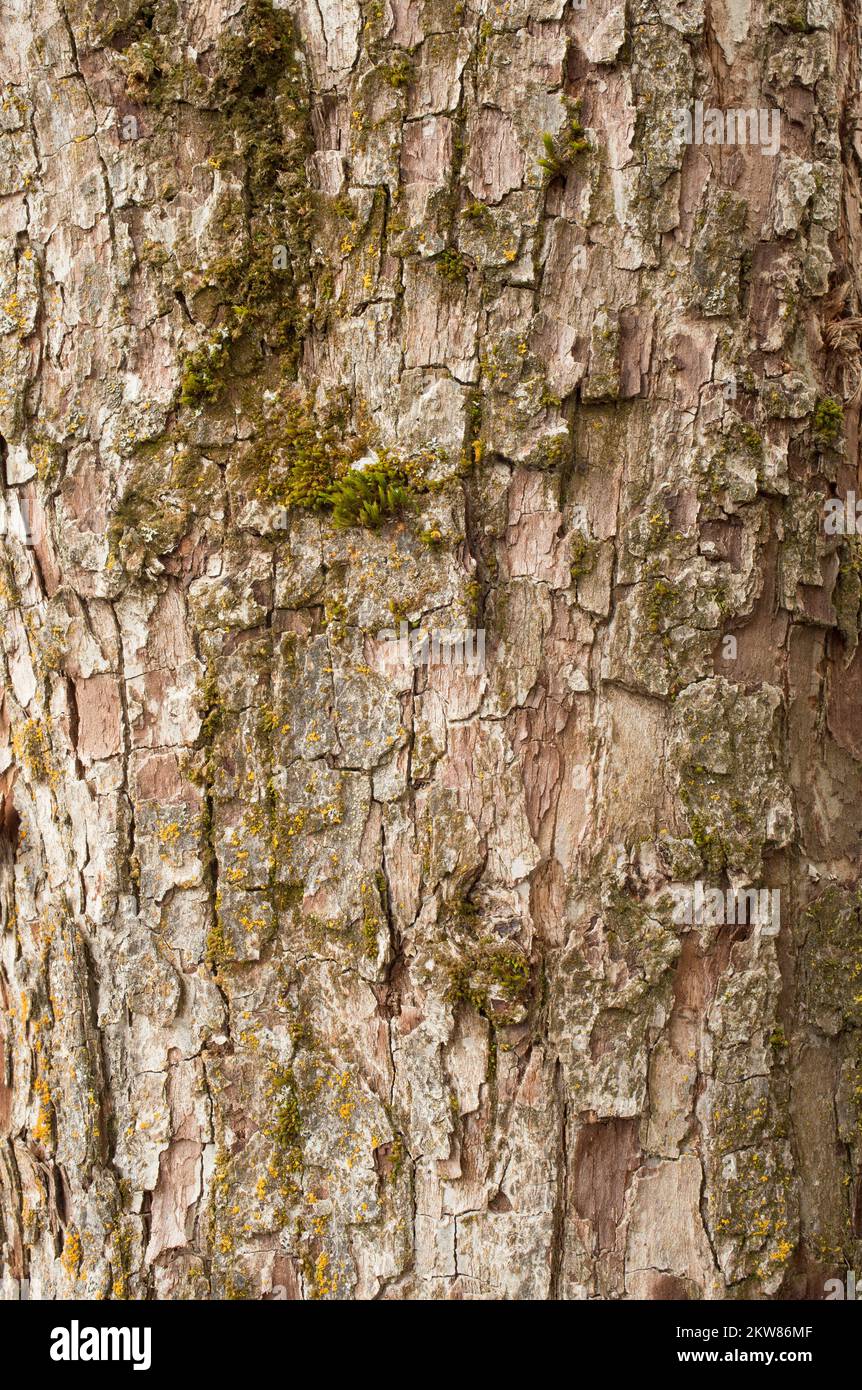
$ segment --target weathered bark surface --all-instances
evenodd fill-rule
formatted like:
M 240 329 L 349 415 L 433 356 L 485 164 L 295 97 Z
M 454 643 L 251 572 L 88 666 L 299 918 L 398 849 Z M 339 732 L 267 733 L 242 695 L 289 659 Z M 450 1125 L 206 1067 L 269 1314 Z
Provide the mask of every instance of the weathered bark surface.
M 860 301 L 860 28 L 856 0 L 481 0 L 303 0 L 273 11 L 266 0 L 5 0 L 0 35 L 0 405 L 4 512 L 0 734 L 0 1257 L 7 1296 L 25 1276 L 42 1295 L 95 1297 L 506 1298 L 820 1296 L 829 1274 L 862 1264 L 862 1029 L 860 548 L 822 528 L 823 497 L 857 485 Z M 781 933 L 672 922 L 670 884 L 780 888 Z M 394 669 L 377 634 L 400 621 L 487 631 L 486 669 Z M 693 103 L 781 110 L 781 149 L 678 144 L 673 111 Z M 383 524 L 334 527 L 331 504 L 350 462 L 371 456 L 404 492 L 378 498 Z M 592 145 L 571 139 L 575 100 Z

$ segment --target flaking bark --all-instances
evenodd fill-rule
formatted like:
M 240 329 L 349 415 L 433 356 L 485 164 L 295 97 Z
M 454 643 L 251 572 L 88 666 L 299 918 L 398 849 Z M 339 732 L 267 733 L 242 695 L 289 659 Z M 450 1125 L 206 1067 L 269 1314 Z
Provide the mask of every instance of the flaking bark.
M 5 1296 L 113 1298 L 821 1298 L 825 1278 L 862 1265 L 861 557 L 857 538 L 824 533 L 823 502 L 858 487 L 860 284 L 860 23 L 855 0 L 513 0 L 315 0 L 273 9 L 266 0 L 7 1 L 0 34 L 0 403 L 5 531 L 0 548 L 0 1262 Z M 673 921 L 673 885 L 778 889 L 781 931 Z M 674 114 L 696 103 L 781 112 L 781 149 L 679 144 Z M 421 629 L 485 631 L 485 665 L 394 663 L 385 635 Z

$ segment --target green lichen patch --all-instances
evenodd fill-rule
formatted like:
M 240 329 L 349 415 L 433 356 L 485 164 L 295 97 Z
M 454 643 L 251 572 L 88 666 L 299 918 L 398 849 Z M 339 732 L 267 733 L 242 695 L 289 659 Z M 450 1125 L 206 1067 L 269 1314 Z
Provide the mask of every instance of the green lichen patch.
M 838 625 L 847 649 L 846 662 L 851 660 L 858 646 L 859 634 L 862 629 L 862 536 L 843 537 L 840 548 L 839 570 L 833 599 Z
M 679 796 L 688 824 L 690 840 L 707 874 L 714 876 L 727 870 L 747 875 L 752 882 L 758 881 L 765 847 L 787 843 L 793 828 L 792 804 L 780 764 L 779 693 L 771 689 L 745 696 L 729 683 L 715 677 L 686 688 L 674 704 L 675 729 L 672 754 L 679 781 Z
M 812 1021 L 827 1035 L 834 1036 L 845 1028 L 862 1029 L 862 888 L 852 890 L 830 887 L 805 909 L 798 926 L 802 940 L 802 959 L 807 988 L 807 1007 Z
M 219 468 L 195 449 L 167 438 L 139 447 L 136 451 L 134 468 L 114 509 L 108 529 L 110 552 L 109 567 L 119 563 L 125 573 L 136 575 L 152 570 L 156 561 L 172 552 L 193 524 L 194 518 L 208 515 L 221 487 Z
M 721 1181 L 710 1186 L 708 1218 L 725 1275 L 734 1284 L 749 1277 L 767 1281 L 779 1279 L 797 1246 L 798 1220 L 793 1197 L 793 1176 L 785 1146 L 765 1139 L 757 1146 L 753 1136 L 760 1120 L 768 1114 L 768 1100 L 750 1094 L 751 1088 L 715 1088 L 721 1102 L 712 1112 L 712 1122 L 721 1144 L 727 1146 Z M 777 1132 L 781 1128 L 776 1117 L 772 1116 Z
M 748 212 L 745 200 L 728 189 L 710 189 L 696 217 L 692 248 L 692 271 L 693 301 L 705 316 L 724 316 L 733 314 L 738 310 L 742 267 L 742 252 L 745 242 L 745 231 Z
M 643 903 L 622 881 L 607 879 L 596 881 L 582 929 L 573 933 L 570 943 L 549 968 L 549 1033 L 560 1053 L 568 1088 L 578 1108 L 617 1114 L 638 1114 L 645 1100 L 649 1032 L 670 1008 L 673 993 L 674 965 L 682 951 L 679 931 L 670 924 L 670 905 Z
M 759 483 L 763 482 L 764 456 L 764 445 L 762 436 L 754 426 L 738 418 L 723 427 L 717 438 L 711 438 L 695 458 L 694 468 L 703 519 L 721 519 L 733 505 L 754 501 Z
M 293 363 L 309 317 L 308 266 L 313 200 L 307 185 L 305 161 L 311 145 L 305 74 L 292 19 L 268 0 L 248 0 L 220 37 L 211 76 L 205 77 L 190 59 L 173 60 L 170 36 L 157 30 L 134 38 L 122 53 L 132 99 L 168 113 L 178 101 L 192 101 L 206 116 L 213 152 L 208 162 L 212 169 L 221 171 L 228 191 L 207 232 L 216 253 L 186 273 L 186 298 L 210 323 L 206 336 L 181 361 L 177 404 L 198 410 L 217 403 L 239 365 L 238 348 L 244 345 L 243 373 L 254 373 L 258 359 L 276 353 Z

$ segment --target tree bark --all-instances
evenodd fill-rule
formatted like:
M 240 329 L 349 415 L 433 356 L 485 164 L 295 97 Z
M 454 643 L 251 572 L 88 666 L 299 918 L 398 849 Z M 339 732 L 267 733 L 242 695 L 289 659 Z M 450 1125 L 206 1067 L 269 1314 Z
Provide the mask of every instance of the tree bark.
M 463 0 L 214 0 L 7 0 L 0 39 L 0 427 L 3 473 L 0 689 L 0 1266 L 5 1296 L 110 1298 L 477 1299 L 822 1298 L 825 1278 L 862 1265 L 861 543 L 824 525 L 826 503 L 859 487 L 861 52 L 856 0 Z M 768 922 L 678 910 L 697 888 L 775 892 Z M 417 646 L 419 632 L 485 634 L 483 654 Z M 729 111 L 762 112 L 743 140 L 729 137 Z

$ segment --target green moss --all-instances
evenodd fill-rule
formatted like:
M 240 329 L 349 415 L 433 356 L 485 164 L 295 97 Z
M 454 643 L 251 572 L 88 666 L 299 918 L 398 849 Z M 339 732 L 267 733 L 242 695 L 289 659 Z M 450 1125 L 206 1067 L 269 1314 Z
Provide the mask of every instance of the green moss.
M 580 121 L 580 102 L 571 103 L 570 116 L 563 129 L 556 137 L 549 132 L 543 132 L 542 139 L 544 154 L 538 160 L 539 166 L 552 178 L 566 174 L 578 156 L 592 147 L 586 131 Z
M 774 1029 L 769 1038 L 770 1046 L 778 1052 L 786 1049 L 789 1045 L 783 1026 L 779 1024 Z
M 235 953 L 232 941 L 225 929 L 217 907 L 215 917 L 207 934 L 205 950 L 205 959 L 214 969 L 235 959 Z
M 218 168 L 241 161 L 245 187 L 242 199 L 228 205 L 219 216 L 227 250 L 205 269 L 206 282 L 221 298 L 220 322 L 207 341 L 188 355 L 181 366 L 180 404 L 198 407 L 217 402 L 226 384 L 234 346 L 243 338 L 263 356 L 286 352 L 294 365 L 309 311 L 303 285 L 308 276 L 308 254 L 313 200 L 306 181 L 305 160 L 312 143 L 294 27 L 289 15 L 266 0 L 247 0 L 240 18 L 241 28 L 224 34 L 218 44 L 215 75 L 205 89 L 206 105 L 211 109 L 216 153 L 209 163 Z
M 575 531 L 571 541 L 571 581 L 576 584 L 580 578 L 591 572 L 595 564 L 598 547 L 596 542 L 589 540 L 581 531 Z
M 692 810 L 688 817 L 691 838 L 700 855 L 704 867 L 710 874 L 720 874 L 726 866 L 726 852 L 719 829 L 707 821 L 699 812 Z M 684 805 L 687 800 L 683 795 Z
M 842 538 L 840 550 L 839 570 L 833 599 L 839 629 L 842 634 L 850 656 L 855 652 L 862 629 L 862 536 L 847 536 Z
M 241 32 L 225 34 L 219 42 L 218 63 L 221 84 L 230 94 L 249 96 L 278 81 L 295 66 L 295 34 L 291 20 L 283 9 L 274 7 L 270 0 L 246 0 L 243 13 L 243 28 Z
M 199 694 L 199 702 L 204 711 L 198 738 L 198 747 L 204 748 L 209 756 L 212 752 L 217 739 L 224 726 L 224 708 L 219 690 L 217 673 L 215 663 L 211 660 L 207 663 Z
M 292 1156 L 297 1149 L 301 1133 L 301 1115 L 298 1091 L 293 1071 L 290 1067 L 275 1067 L 271 1069 L 267 1093 L 272 1103 L 272 1117 L 266 1129 L 267 1136 L 271 1138 L 282 1155 Z
M 755 460 L 761 458 L 763 451 L 763 439 L 760 432 L 750 425 L 743 425 L 740 430 L 740 437 L 743 444 L 751 456 Z
M 467 1003 L 494 1024 L 504 1026 L 521 1021 L 525 1014 L 531 986 L 531 971 L 529 959 L 517 948 L 489 943 L 472 945 L 465 957 L 450 967 L 447 997 L 451 1003 Z
M 299 397 L 290 389 L 274 398 L 258 422 L 257 439 L 246 455 L 239 470 L 240 476 L 251 483 L 255 496 L 281 506 L 324 510 L 332 505 L 333 489 L 362 450 L 361 440 L 346 438 L 342 417 L 335 411 L 315 412 L 310 398 Z
M 542 138 L 545 155 L 538 160 L 539 166 L 545 170 L 552 178 L 565 173 L 566 165 L 559 152 L 555 138 L 550 132 L 544 132 Z
M 384 79 L 390 87 L 396 90 L 404 90 L 414 79 L 414 68 L 412 60 L 406 52 L 398 52 L 393 57 L 383 68 Z
M 808 32 L 809 28 L 807 13 L 807 0 L 771 0 L 771 12 L 769 16 L 771 21 L 795 33 L 803 33 Z
M 406 474 L 397 466 L 385 462 L 380 465 L 362 470 L 352 469 L 333 484 L 329 491 L 327 499 L 332 508 L 332 521 L 337 528 L 342 529 L 358 526 L 374 529 L 400 513 L 406 506 L 409 499 Z
M 241 332 L 241 321 L 237 310 L 232 310 L 234 325 L 220 330 L 184 359 L 181 371 L 180 390 L 180 403 L 187 406 L 195 406 L 216 400 L 222 388 L 222 373 L 229 359 L 231 346 Z
M 487 222 L 491 221 L 491 215 L 487 205 L 480 200 L 474 198 L 462 212 L 462 217 L 476 223 Z
M 124 53 L 125 76 L 128 95 L 135 101 L 142 101 L 152 98 L 157 80 L 162 76 L 160 64 L 162 60 L 161 50 L 152 38 L 131 43 Z
M 834 445 L 843 437 L 844 423 L 844 410 L 840 403 L 830 397 L 824 397 L 818 401 L 812 416 L 812 434 L 817 443 L 826 446 Z
M 420 532 L 418 537 L 421 542 L 432 549 L 439 549 L 443 542 L 443 533 L 436 527 L 431 527 Z
M 467 275 L 467 265 L 460 252 L 453 248 L 446 248 L 439 257 L 436 263 L 438 271 L 444 279 L 452 283 L 463 281 Z
M 848 889 L 829 887 L 802 914 L 800 925 L 803 938 L 802 962 L 807 988 L 806 993 L 808 1014 L 820 1029 L 829 1035 L 835 1035 L 843 1028 L 859 1029 L 862 1025 L 862 888 Z
M 656 635 L 663 631 L 672 615 L 679 599 L 679 595 L 674 585 L 664 578 L 657 577 L 652 580 L 645 604 L 645 611 L 650 633 Z

